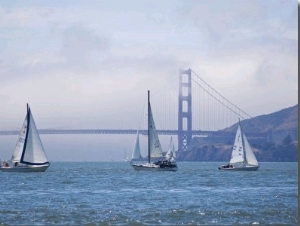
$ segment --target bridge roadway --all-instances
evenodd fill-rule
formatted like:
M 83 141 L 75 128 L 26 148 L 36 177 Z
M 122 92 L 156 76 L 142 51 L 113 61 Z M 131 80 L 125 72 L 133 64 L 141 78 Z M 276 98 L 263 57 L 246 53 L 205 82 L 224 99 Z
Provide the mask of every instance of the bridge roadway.
M 38 130 L 39 134 L 136 134 L 138 130 L 130 129 L 40 129 Z M 207 137 L 207 136 L 212 137 L 233 136 L 235 135 L 235 132 L 215 131 L 211 131 L 193 130 L 191 135 L 195 135 Z M 158 134 L 165 135 L 177 135 L 181 132 L 178 130 L 157 130 Z M 0 135 L 17 135 L 21 132 L 18 130 L 0 130 Z M 266 138 L 267 134 L 265 133 L 247 133 L 247 137 L 258 138 Z M 147 130 L 140 130 L 139 133 L 143 135 L 147 135 Z

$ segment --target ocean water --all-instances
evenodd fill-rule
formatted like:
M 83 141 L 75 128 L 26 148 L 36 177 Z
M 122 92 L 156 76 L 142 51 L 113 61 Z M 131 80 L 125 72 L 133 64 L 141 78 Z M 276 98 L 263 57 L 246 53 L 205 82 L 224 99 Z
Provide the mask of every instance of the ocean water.
M 223 163 L 209 162 L 178 162 L 179 171 L 175 172 L 135 172 L 127 162 L 53 162 L 45 173 L 8 173 L 0 172 L 1 181 L 0 186 L 0 225 L 253 225 L 298 225 L 298 163 L 261 163 L 261 168 L 255 172 L 228 172 L 220 171 L 216 168 Z

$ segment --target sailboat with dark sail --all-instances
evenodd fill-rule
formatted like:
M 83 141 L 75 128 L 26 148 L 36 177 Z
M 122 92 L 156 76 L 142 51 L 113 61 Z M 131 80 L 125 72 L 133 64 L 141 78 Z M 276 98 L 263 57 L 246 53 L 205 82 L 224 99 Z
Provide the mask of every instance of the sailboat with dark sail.
M 15 147 L 11 160 L 6 162 L 3 162 L 0 168 L 2 172 L 44 172 L 48 168 L 50 164 L 48 160 L 38 132 L 29 106 L 27 103 L 27 113 Z
M 147 155 L 148 162 L 144 163 L 135 163 L 131 162 L 131 166 L 136 170 L 139 171 L 143 170 L 154 171 L 177 171 L 178 167 L 175 161 L 172 162 L 164 157 L 158 136 L 158 135 L 156 130 L 150 103 L 150 92 L 148 89 L 148 157 Z M 154 162 L 150 162 L 152 158 L 161 159 L 159 160 Z

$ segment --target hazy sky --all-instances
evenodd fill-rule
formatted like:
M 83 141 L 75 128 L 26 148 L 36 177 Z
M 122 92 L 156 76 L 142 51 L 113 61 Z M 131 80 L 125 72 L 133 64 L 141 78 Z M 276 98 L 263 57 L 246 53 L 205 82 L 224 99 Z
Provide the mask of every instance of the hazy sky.
M 134 119 L 142 110 L 148 89 L 152 90 L 173 84 L 177 87 L 179 70 L 190 68 L 233 103 L 252 116 L 270 113 L 298 104 L 298 2 L 294 0 L 213 0 L 151 0 L 67 1 L 56 0 L 46 1 L 21 1 L 1 0 L 0 7 L 0 105 L 0 129 L 19 129 L 26 113 L 26 103 L 30 104 L 38 128 L 101 128 L 118 127 L 125 121 L 134 123 Z

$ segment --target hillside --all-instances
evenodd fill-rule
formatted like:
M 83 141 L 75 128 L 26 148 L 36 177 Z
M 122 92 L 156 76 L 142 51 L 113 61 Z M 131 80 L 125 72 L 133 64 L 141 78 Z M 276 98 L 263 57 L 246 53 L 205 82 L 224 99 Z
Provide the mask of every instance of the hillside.
M 249 119 L 243 120 L 242 123 L 243 129 L 245 133 L 266 133 L 270 131 L 274 133 L 287 133 L 291 132 L 293 133 L 297 131 L 298 131 L 298 104 L 296 105 L 267 115 L 263 115 L 259 116 Z M 236 131 L 237 125 L 238 124 L 234 124 L 234 125 L 223 130 L 223 131 L 234 132 Z M 296 136 L 295 139 L 298 139 L 298 136 Z
M 266 134 L 267 139 L 263 140 L 259 140 L 248 138 L 258 160 L 259 161 L 298 161 L 298 105 L 284 109 L 270 114 L 258 116 L 253 118 L 241 121 L 243 129 L 246 134 L 257 133 Z M 191 144 L 189 146 L 188 151 L 178 153 L 178 161 L 228 161 L 230 158 L 233 140 L 234 140 L 234 136 L 221 141 L 211 138 L 193 137 Z M 235 133 L 237 128 L 237 123 L 221 131 Z

